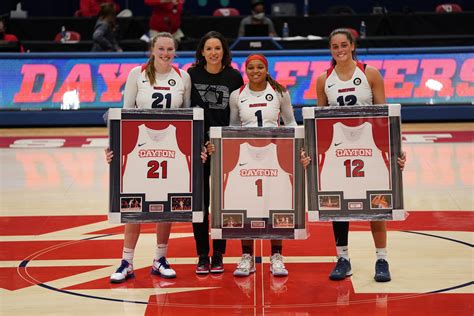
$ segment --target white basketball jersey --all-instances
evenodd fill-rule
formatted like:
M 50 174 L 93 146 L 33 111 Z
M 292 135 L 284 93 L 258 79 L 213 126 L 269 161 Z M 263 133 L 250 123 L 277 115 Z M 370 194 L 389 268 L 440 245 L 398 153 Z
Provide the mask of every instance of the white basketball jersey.
M 334 68 L 329 69 L 324 89 L 328 100 L 328 105 L 334 106 L 337 105 L 373 105 L 373 99 L 372 90 L 365 74 L 364 65 L 358 62 L 353 75 L 351 79 L 346 81 L 340 80 Z
M 344 199 L 365 199 L 367 190 L 388 190 L 390 187 L 390 180 L 389 171 L 381 152 L 377 147 L 373 139 L 372 124 L 367 122 L 355 127 L 349 127 L 339 122 L 333 125 L 333 138 L 331 144 L 324 157 L 320 156 L 320 163 L 323 163 L 320 178 L 320 189 L 323 191 L 344 191 Z
M 239 95 L 238 105 L 240 118 L 243 126 L 248 127 L 275 127 L 279 126 L 280 116 L 280 100 L 279 100 L 276 92 L 269 83 L 264 91 L 252 92 L 249 88 L 247 83 Z
M 185 88 L 183 79 L 177 68 L 173 67 L 169 73 L 165 74 L 156 74 L 155 84 L 152 86 L 146 76 L 145 70 L 141 71 L 137 79 L 137 84 L 138 90 L 136 98 L 136 107 L 145 109 L 150 108 L 181 108 L 184 102 L 184 92 Z
M 232 210 L 247 210 L 247 217 L 252 218 L 269 218 L 269 210 L 293 210 L 293 187 L 291 182 L 290 175 L 281 168 L 278 162 L 277 155 L 276 144 L 272 143 L 264 147 L 254 147 L 246 143 L 240 144 L 240 153 L 238 162 L 234 169 L 229 172 L 226 185 L 224 189 L 224 196 L 223 209 Z
M 172 125 L 163 130 L 153 130 L 148 128 L 143 124 L 139 126 L 139 133 L 136 145 L 132 152 L 126 158 L 126 163 L 123 178 L 123 192 L 128 193 L 145 193 L 147 201 L 168 201 L 168 193 L 190 193 L 190 171 L 187 158 L 180 150 L 177 143 L 176 132 L 176 127 Z

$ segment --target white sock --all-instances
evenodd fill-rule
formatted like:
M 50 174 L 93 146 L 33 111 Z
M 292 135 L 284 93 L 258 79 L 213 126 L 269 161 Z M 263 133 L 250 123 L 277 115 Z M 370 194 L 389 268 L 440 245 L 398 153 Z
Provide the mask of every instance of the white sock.
M 133 264 L 134 253 L 134 249 L 124 247 L 123 250 L 122 258 L 131 264 Z
M 168 244 L 158 244 L 156 247 L 156 258 L 157 260 L 161 258 L 162 257 L 166 257 L 167 254 Z
M 348 247 L 349 246 L 337 246 L 336 248 L 337 252 L 337 256 L 338 258 L 342 257 L 346 259 L 347 260 L 349 260 Z
M 387 249 L 385 248 L 376 248 L 376 252 L 377 260 L 382 259 L 387 260 Z

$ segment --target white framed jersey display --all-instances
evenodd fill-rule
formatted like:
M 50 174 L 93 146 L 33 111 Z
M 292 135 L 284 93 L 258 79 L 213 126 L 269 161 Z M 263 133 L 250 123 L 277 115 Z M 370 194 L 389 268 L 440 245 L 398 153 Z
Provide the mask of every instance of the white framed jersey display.
M 177 109 L 114 109 L 109 109 L 108 118 L 110 148 L 114 154 L 110 167 L 110 192 L 109 221 L 113 223 L 177 222 L 203 222 L 203 167 L 200 156 L 204 138 L 204 131 L 203 110 L 199 108 Z
M 210 127 L 210 138 L 216 149 L 211 160 L 211 178 L 212 182 L 211 201 L 211 210 L 212 216 L 211 233 L 212 239 L 307 239 L 304 191 L 304 169 L 299 161 L 300 151 L 303 147 L 304 131 L 303 127 Z
M 402 173 L 396 160 L 401 154 L 400 112 L 402 107 L 398 104 L 387 105 L 307 107 L 303 109 L 306 151 L 312 159 L 307 171 L 308 221 L 404 220 L 407 216 L 403 204 L 403 190 Z

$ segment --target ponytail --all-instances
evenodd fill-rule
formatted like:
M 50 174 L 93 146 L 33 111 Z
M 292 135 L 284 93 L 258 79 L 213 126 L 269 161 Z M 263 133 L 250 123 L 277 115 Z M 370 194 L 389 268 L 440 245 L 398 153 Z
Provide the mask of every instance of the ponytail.
M 267 75 L 266 79 L 275 90 L 280 93 L 281 96 L 283 96 L 283 93 L 287 91 L 287 89 L 275 80 L 273 79 L 269 73 L 267 73 Z

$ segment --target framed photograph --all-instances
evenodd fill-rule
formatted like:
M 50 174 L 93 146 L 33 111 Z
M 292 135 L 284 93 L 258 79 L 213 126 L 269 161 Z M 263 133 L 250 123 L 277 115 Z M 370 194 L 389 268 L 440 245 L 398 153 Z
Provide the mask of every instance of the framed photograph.
M 306 149 L 312 160 L 308 170 L 308 221 L 322 221 L 345 220 L 351 221 L 364 220 L 404 220 L 407 215 L 403 206 L 403 189 L 402 174 L 396 159 L 401 156 L 400 104 L 390 104 L 388 105 L 360 106 L 307 107 L 303 109 Z
M 211 170 L 213 190 L 211 192 L 211 211 L 212 215 L 211 236 L 216 239 L 307 239 L 304 192 L 304 169 L 299 161 L 300 151 L 303 146 L 304 131 L 302 127 L 280 127 L 268 128 L 254 127 L 250 128 L 238 127 L 211 127 L 210 138 L 216 149 L 211 160 Z M 241 225 L 236 227 L 236 214 Z
M 110 200 L 109 221 L 113 223 L 176 222 L 190 221 L 195 222 L 203 222 L 203 168 L 200 156 L 204 138 L 203 112 L 202 108 L 180 109 L 114 109 L 109 110 L 108 119 L 110 147 L 114 154 L 110 167 Z M 129 207 L 124 206 L 128 201 Z

